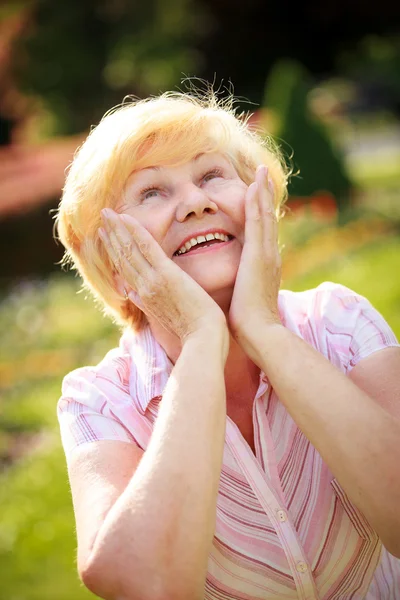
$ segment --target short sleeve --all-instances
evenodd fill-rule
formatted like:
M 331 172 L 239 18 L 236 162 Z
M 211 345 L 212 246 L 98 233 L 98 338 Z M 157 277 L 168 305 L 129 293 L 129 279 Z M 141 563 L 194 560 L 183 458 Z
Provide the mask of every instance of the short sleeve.
M 62 443 L 68 464 L 69 459 L 74 448 L 84 444 L 100 440 L 114 440 L 132 443 L 136 440 L 118 415 L 118 407 L 125 406 L 130 403 L 129 390 L 125 388 L 121 374 L 117 367 L 111 363 L 106 367 L 84 367 L 71 372 L 64 379 L 62 385 L 62 394 L 57 405 L 57 415 L 59 423 Z
M 342 364 L 345 372 L 349 373 L 359 361 L 375 352 L 385 348 L 399 346 L 398 340 L 389 325 L 381 314 L 370 302 L 367 298 L 342 285 L 327 282 L 318 288 L 324 293 L 323 308 L 323 316 L 328 347 L 330 355 L 340 355 Z

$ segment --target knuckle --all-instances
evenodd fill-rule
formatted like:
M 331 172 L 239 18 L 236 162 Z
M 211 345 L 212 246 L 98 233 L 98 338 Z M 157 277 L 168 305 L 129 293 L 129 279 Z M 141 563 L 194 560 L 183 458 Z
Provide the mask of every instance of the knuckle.
M 139 248 L 142 253 L 142 254 L 147 255 L 149 252 L 149 244 L 146 242 L 140 242 L 139 244 Z
M 158 280 L 153 280 L 150 288 L 152 295 L 157 295 L 162 294 L 165 289 L 164 285 Z
M 276 263 L 276 255 L 272 249 L 271 251 L 271 248 L 267 246 L 266 250 L 265 248 L 264 257 L 265 261 L 269 264 L 272 263 Z
M 119 272 L 121 269 L 121 259 L 119 255 L 115 255 L 113 258 L 113 263 L 114 261 L 115 266 Z
M 159 282 L 151 278 L 141 282 L 139 291 L 141 296 L 149 300 L 153 299 L 153 298 L 162 293 L 162 287 Z
M 119 258 L 119 267 L 120 271 L 126 271 L 130 265 L 130 264 L 126 256 L 122 255 Z

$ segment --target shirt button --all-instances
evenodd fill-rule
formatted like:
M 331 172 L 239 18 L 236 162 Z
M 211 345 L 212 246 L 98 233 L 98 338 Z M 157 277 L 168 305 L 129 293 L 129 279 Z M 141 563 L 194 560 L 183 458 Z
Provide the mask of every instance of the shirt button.
M 296 566 L 297 571 L 301 573 L 305 573 L 308 570 L 307 565 L 305 562 L 301 561 L 299 561 Z
M 279 510 L 278 509 L 277 514 L 279 521 L 284 522 L 287 520 L 287 516 L 284 510 Z

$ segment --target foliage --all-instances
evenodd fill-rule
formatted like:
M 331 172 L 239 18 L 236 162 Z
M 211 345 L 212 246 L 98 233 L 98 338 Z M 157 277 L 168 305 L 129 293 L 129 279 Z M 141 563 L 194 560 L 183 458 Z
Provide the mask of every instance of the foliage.
M 56 412 L 56 403 L 60 393 L 60 379 L 66 372 L 83 364 L 98 362 L 107 350 L 117 343 L 118 331 L 93 308 L 78 291 L 77 281 L 70 277 L 56 276 L 47 282 L 26 282 L 18 285 L 0 305 L 0 378 L 3 396 L 0 423 L 0 464 L 7 468 L 0 476 L 0 576 L 2 583 L 2 597 L 12 600 L 76 600 L 93 597 L 79 582 L 75 566 L 75 536 L 72 507 L 64 456 L 60 442 Z
M 289 194 L 293 196 L 310 196 L 316 192 L 327 190 L 333 194 L 337 200 L 339 209 L 344 210 L 348 205 L 351 183 L 345 169 L 343 159 L 338 150 L 333 145 L 324 127 L 310 111 L 307 98 L 312 86 L 309 74 L 298 62 L 286 60 L 280 60 L 273 67 L 268 78 L 265 90 L 264 104 L 278 115 L 278 130 L 275 134 L 279 140 L 284 140 L 283 149 L 286 154 L 293 154 L 294 172 L 295 176 L 290 179 Z
M 400 35 L 394 34 L 385 36 L 373 34 L 364 36 L 353 48 L 347 48 L 340 53 L 337 59 L 339 71 L 361 84 L 362 93 L 357 96 L 352 108 L 363 109 L 369 111 L 383 108 L 400 116 L 400 72 L 399 68 L 400 58 Z
M 322 223 L 312 219 L 307 210 L 303 217 L 295 220 L 289 219 L 283 224 L 281 235 L 282 254 L 284 263 L 283 278 L 301 277 L 315 270 L 320 266 L 324 266 L 331 260 L 335 260 L 372 242 L 381 240 L 386 234 L 390 236 L 396 229 L 393 223 L 372 213 L 361 218 L 350 219 L 346 225 L 339 227 L 334 227 L 329 223 Z
M 79 366 L 98 362 L 108 349 L 116 345 L 120 333 L 94 309 L 78 291 L 77 279 L 57 276 L 47 281 L 21 284 L 0 304 L 0 369 L 3 397 L 0 427 L 0 458 L 7 467 L 0 476 L 0 578 L 2 582 L 2 597 L 12 600 L 78 600 L 93 597 L 79 582 L 75 564 L 76 546 L 72 506 L 64 457 L 60 441 L 56 412 L 56 403 L 60 393 L 61 378 L 68 371 Z M 364 234 L 364 246 L 357 244 L 362 231 L 369 231 L 373 224 L 369 222 L 352 224 L 338 230 L 326 229 L 325 235 L 337 238 L 337 243 L 322 243 L 321 232 L 316 234 L 320 244 L 313 251 L 315 262 L 310 261 L 310 241 L 296 246 L 300 265 L 308 252 L 308 272 L 298 275 L 292 270 L 290 277 L 285 276 L 283 287 L 295 290 L 307 289 L 327 280 L 339 282 L 368 297 L 389 322 L 396 334 L 400 337 L 400 279 L 393 276 L 397 271 L 397 257 L 400 251 L 400 239 L 382 230 L 375 238 Z M 16 443 L 23 433 L 26 437 L 21 449 Z M 286 254 L 284 261 L 288 263 L 294 255 Z
M 330 257 L 329 265 L 319 263 L 307 272 L 300 275 L 293 275 L 284 282 L 284 287 L 297 291 L 313 288 L 323 281 L 331 281 L 340 283 L 367 297 L 386 319 L 397 337 L 400 341 L 400 314 L 398 308 L 400 304 L 400 280 L 397 276 L 400 251 L 400 239 L 397 235 L 379 236 L 374 242 L 357 247 L 357 242 L 353 251 L 349 250 L 348 244 L 343 244 L 341 249 Z
M 120 103 L 123 97 L 128 94 L 143 96 L 178 85 L 182 72 L 187 73 L 197 68 L 201 56 L 193 50 L 194 40 L 201 39 L 203 12 L 193 0 L 169 0 L 168 11 L 160 0 L 133 3 L 126 0 L 75 0 L 35 0 L 30 13 L 30 26 L 23 38 L 19 40 L 15 50 L 16 72 L 21 86 L 28 94 L 39 97 L 53 117 L 53 134 L 72 134 L 87 130 L 110 107 Z
M 0 522 L 0 571 L 2 582 L 2 596 L 8 600 L 67 600 L 94 597 L 80 585 L 74 568 L 75 560 L 75 538 L 71 500 L 68 488 L 64 457 L 55 433 L 49 433 L 42 441 L 38 450 L 30 452 L 26 458 L 11 469 L 1 475 L 0 500 L 1 511 Z M 47 411 L 54 410 L 54 400 L 58 394 L 59 384 L 55 382 L 49 387 L 44 383 L 33 387 L 37 395 L 45 394 Z M 31 402 L 35 402 L 35 397 L 30 397 Z

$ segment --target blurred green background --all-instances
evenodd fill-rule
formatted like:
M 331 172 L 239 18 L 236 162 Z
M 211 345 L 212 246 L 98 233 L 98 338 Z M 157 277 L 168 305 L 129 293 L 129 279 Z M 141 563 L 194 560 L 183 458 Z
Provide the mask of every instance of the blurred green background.
M 310 1 L 289 9 L 281 3 L 197 0 L 130 2 L 126 0 L 48 0 L 5 1 L 0 6 L 0 350 L 0 600 L 70 600 L 92 596 L 79 582 L 75 568 L 76 544 L 71 498 L 55 412 L 62 378 L 72 368 L 97 363 L 118 340 L 119 332 L 79 290 L 79 280 L 69 273 L 61 273 L 58 263 L 63 251 L 52 239 L 52 212 L 58 204 L 66 168 L 75 150 L 104 112 L 128 95 L 142 97 L 171 89 L 190 90 L 191 77 L 214 83 L 222 97 L 233 88 L 239 110 L 252 112 L 251 125 L 273 134 L 293 167 L 287 211 L 281 226 L 281 245 L 284 262 L 282 287 L 301 291 L 328 280 L 341 283 L 368 297 L 400 337 L 400 122 L 400 9 L 387 0 L 381 0 L 378 20 L 373 8 L 354 2 L 325 1 L 323 8 Z

